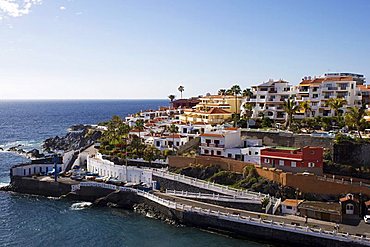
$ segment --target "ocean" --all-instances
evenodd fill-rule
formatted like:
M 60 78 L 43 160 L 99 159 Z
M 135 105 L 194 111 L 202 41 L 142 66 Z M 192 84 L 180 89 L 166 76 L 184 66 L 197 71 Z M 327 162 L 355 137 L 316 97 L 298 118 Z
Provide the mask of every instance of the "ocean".
M 0 192 L 0 246 L 126 246 L 130 247 L 143 246 L 160 247 L 173 246 L 235 246 L 260 247 L 265 245 L 245 240 L 234 239 L 227 236 L 209 232 L 195 228 L 170 225 L 160 221 L 139 215 L 131 211 L 107 208 L 92 208 L 77 210 L 72 206 L 75 202 L 35 196 L 4 192 Z M 110 119 L 112 115 L 118 115 L 124 118 L 127 114 L 137 112 L 144 109 L 156 109 L 160 106 L 169 105 L 167 100 L 86 100 L 82 101 L 0 101 L 0 147 L 5 149 L 20 144 L 26 150 L 39 147 L 44 139 L 57 135 L 61 136 L 66 134 L 68 127 L 75 124 L 95 124 Z M 8 152 L 0 152 L 0 184 L 9 183 L 9 167 L 26 160 L 22 157 Z

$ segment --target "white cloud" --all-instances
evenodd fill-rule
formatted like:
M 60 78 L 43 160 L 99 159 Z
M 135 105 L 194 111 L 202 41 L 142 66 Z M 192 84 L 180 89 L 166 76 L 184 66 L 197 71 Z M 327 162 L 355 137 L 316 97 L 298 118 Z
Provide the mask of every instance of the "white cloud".
M 66 10 L 66 7 L 62 6 L 61 5 L 59 9 L 63 11 Z
M 33 5 L 40 4 L 42 3 L 42 0 L 0 0 L 0 17 L 8 16 L 13 17 L 18 17 L 29 14 L 30 10 Z

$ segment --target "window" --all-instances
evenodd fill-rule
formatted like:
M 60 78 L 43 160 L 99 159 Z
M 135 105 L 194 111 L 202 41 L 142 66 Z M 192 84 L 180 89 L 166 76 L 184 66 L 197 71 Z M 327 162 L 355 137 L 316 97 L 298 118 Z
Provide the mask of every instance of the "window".
M 176 142 L 176 146 L 179 146 L 179 142 Z
M 270 160 L 267 158 L 265 158 L 264 161 L 266 163 L 270 163 Z
M 209 153 L 209 150 L 204 150 L 204 153 L 207 154 Z
M 217 155 L 221 155 L 221 151 L 217 151 Z
M 291 167 L 296 167 L 296 162 L 294 161 L 291 162 Z
M 258 152 L 256 150 L 255 155 L 258 155 Z
M 354 214 L 354 205 L 352 204 L 347 204 L 346 207 L 346 214 Z
M 228 156 L 228 158 L 232 158 L 232 154 L 229 153 Z
M 252 155 L 252 153 L 253 152 L 249 151 L 249 155 Z
M 284 160 L 279 160 L 279 166 L 284 166 Z
M 286 206 L 287 209 L 292 210 L 292 206 Z
M 315 163 L 313 162 L 309 162 L 308 165 L 308 167 L 315 167 Z

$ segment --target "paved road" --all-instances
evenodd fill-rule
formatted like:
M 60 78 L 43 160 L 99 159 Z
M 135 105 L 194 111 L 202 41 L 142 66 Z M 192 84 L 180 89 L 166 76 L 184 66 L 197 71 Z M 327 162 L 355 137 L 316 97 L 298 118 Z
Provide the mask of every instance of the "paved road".
M 224 207 L 220 206 L 179 197 L 159 192 L 154 192 L 154 194 L 162 198 L 183 204 L 204 209 L 209 209 L 215 211 L 219 211 L 224 213 L 235 214 L 239 214 L 243 216 L 248 216 L 256 218 L 261 217 L 261 218 L 278 222 L 283 222 L 286 224 L 298 224 L 302 226 L 306 226 L 318 228 L 331 231 L 334 230 L 335 223 L 331 222 L 322 221 L 313 219 L 309 219 L 306 225 L 304 217 L 294 216 L 284 216 L 272 215 L 261 213 L 254 212 L 231 208 Z M 347 232 L 353 234 L 362 234 L 366 235 L 370 238 L 370 225 L 365 224 L 363 220 L 359 226 L 354 226 L 339 224 L 339 232 Z

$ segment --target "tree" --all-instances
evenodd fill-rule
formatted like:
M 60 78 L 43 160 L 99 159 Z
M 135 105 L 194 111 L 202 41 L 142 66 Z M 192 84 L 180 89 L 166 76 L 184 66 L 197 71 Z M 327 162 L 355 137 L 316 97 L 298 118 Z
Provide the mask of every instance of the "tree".
M 312 111 L 311 104 L 312 103 L 308 100 L 309 101 L 303 101 L 299 103 L 299 105 L 300 109 L 304 111 L 305 115 L 305 117 L 309 117 L 309 114 L 308 113 Z
M 160 154 L 161 154 L 160 150 L 159 150 L 153 146 L 152 145 L 148 145 L 144 150 L 143 156 L 144 160 L 148 161 L 151 167 L 152 161 L 158 160 L 156 159 L 160 158 Z
M 141 141 L 141 131 L 143 131 L 144 127 L 144 121 L 142 119 L 138 119 L 135 123 L 135 127 L 139 132 L 139 137 Z
M 218 94 L 219 95 L 226 95 L 226 89 L 219 89 Z
M 292 121 L 293 121 L 293 115 L 298 111 L 299 107 L 296 103 L 294 99 L 290 97 L 284 101 L 283 108 L 286 114 L 286 117 L 285 128 L 290 129 Z
M 242 96 L 247 98 L 248 101 L 253 95 L 253 93 L 250 88 L 246 88 L 248 89 L 244 89 L 242 93 Z
M 241 89 L 239 85 L 233 85 L 230 89 L 233 94 L 235 97 L 235 108 L 234 123 L 234 127 L 236 127 L 238 120 L 237 122 L 238 118 L 238 95 L 242 94 L 241 93 Z
M 345 99 L 341 98 L 331 98 L 327 101 L 326 105 L 332 110 L 334 110 L 335 116 L 339 116 L 340 114 L 339 109 L 343 107 L 347 102 Z
M 172 94 L 167 97 L 169 98 L 171 103 L 172 103 L 175 98 L 175 95 L 172 95 Z
M 244 117 L 247 121 L 247 128 L 249 128 L 249 121 L 252 116 L 253 110 L 253 106 L 252 104 L 247 102 L 248 103 L 244 103 L 242 106 L 244 110 L 243 119 Z
M 361 140 L 362 140 L 362 137 L 360 131 L 364 126 L 366 122 L 367 121 L 363 118 L 367 115 L 366 111 L 366 107 L 364 104 L 363 106 L 359 108 L 355 107 L 348 107 L 345 116 L 345 122 L 348 127 L 356 129 Z
M 178 92 L 179 91 L 181 95 L 181 100 L 182 98 L 182 94 L 184 90 L 184 86 L 180 85 L 178 88 Z
M 175 137 L 175 134 L 178 133 L 178 127 L 176 125 L 172 124 L 171 126 L 170 124 L 169 131 L 172 135 L 173 142 L 172 145 L 172 150 L 174 153 L 174 145 L 175 139 L 174 141 Z

